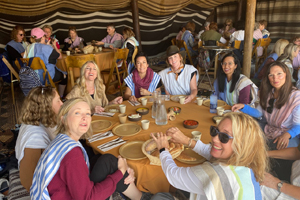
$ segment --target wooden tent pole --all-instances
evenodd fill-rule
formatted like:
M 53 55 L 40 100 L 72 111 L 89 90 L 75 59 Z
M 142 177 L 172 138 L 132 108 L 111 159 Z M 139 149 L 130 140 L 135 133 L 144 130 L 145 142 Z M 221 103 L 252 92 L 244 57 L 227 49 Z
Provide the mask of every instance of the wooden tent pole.
M 242 12 L 243 4 L 244 0 L 239 0 L 238 4 L 237 13 L 237 21 L 240 21 L 242 18 Z
M 247 76 L 248 77 L 250 77 L 251 67 L 252 48 L 254 27 L 255 19 L 256 0 L 247 0 L 246 14 L 245 29 L 244 49 L 243 68 L 243 74 Z
M 138 4 L 137 0 L 132 0 L 131 3 L 132 10 L 133 26 L 134 31 L 137 41 L 138 39 L 139 45 L 139 51 L 142 51 L 141 37 L 140 33 L 139 18 L 139 11 Z

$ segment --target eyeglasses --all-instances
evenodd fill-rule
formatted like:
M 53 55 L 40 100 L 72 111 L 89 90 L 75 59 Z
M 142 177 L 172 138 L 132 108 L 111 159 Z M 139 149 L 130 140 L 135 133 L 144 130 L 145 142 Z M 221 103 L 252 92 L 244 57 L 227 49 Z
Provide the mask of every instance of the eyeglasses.
M 234 138 L 226 133 L 222 132 L 220 132 L 216 126 L 211 126 L 210 129 L 210 134 L 212 137 L 216 137 L 214 136 L 218 135 L 219 139 L 221 142 L 222 143 L 226 144 L 229 140 L 229 139 L 233 139 Z
M 271 98 L 271 100 L 270 98 L 268 102 L 269 106 L 268 108 L 267 106 L 267 112 L 271 114 L 273 110 L 275 99 L 276 98 Z
M 230 62 L 228 63 L 224 62 L 220 64 L 225 66 L 227 66 L 225 65 L 231 66 L 235 63 Z

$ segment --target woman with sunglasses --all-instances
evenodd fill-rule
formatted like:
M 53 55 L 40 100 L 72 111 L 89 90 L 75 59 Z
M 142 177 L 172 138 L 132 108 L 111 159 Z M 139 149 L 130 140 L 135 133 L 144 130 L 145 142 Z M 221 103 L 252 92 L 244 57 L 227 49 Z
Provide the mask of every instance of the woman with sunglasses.
M 54 132 L 56 128 L 57 123 L 56 118 L 62 103 L 58 94 L 54 88 L 41 86 L 32 89 L 26 97 L 22 107 L 22 111 L 20 120 L 22 124 L 20 128 L 19 134 L 17 139 L 15 148 L 16 156 L 18 160 L 18 168 L 19 166 L 21 184 L 29 191 L 32 181 L 34 170 L 43 151 L 55 137 Z
M 289 147 L 296 147 L 299 145 L 300 127 L 300 91 L 293 87 L 291 75 L 287 66 L 281 62 L 275 61 L 269 65 L 268 69 L 262 80 L 259 95 L 260 93 L 260 104 L 256 109 L 244 104 L 237 104 L 232 107 L 232 111 L 235 111 L 239 110 L 254 117 L 259 118 L 263 116 L 266 118 L 267 123 L 263 129 L 269 141 L 269 146 L 272 150 L 276 148 L 281 149 Z
M 229 105 L 233 105 L 239 103 L 249 104 L 254 107 L 254 104 L 257 99 L 257 93 L 258 89 L 256 85 L 247 77 L 241 74 L 241 66 L 239 61 L 236 55 L 232 53 L 229 53 L 224 56 L 221 63 L 221 67 L 218 67 L 217 72 L 217 77 L 214 83 L 214 88 L 218 99 L 225 101 Z
M 197 200 L 204 199 L 262 199 L 259 183 L 264 177 L 264 172 L 268 170 L 269 166 L 264 135 L 256 121 L 249 116 L 241 113 L 227 113 L 217 127 L 211 126 L 210 130 L 211 140 L 211 144 L 204 144 L 201 140 L 195 141 L 185 135 L 177 128 L 171 128 L 167 130 L 166 134 L 158 133 L 156 138 L 152 133 L 152 136 L 157 144 L 157 148 L 160 149 L 160 157 L 162 168 L 170 184 L 176 188 L 197 194 Z M 196 166 L 190 167 L 177 167 L 168 150 L 169 146 L 167 135 L 172 137 L 171 141 L 183 144 L 191 148 L 197 153 L 207 159 L 208 161 Z
M 236 30 L 233 26 L 232 20 L 230 19 L 226 19 L 224 25 L 225 26 L 221 29 L 219 29 L 219 32 L 222 36 L 223 37 L 228 40 L 230 39 L 230 35 L 236 31 Z

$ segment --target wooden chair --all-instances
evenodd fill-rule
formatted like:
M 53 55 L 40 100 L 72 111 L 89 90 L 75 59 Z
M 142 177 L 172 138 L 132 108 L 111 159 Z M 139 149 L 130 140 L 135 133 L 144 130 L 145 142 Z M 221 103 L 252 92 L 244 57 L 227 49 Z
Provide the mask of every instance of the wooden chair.
M 48 75 L 48 77 L 51 87 L 56 88 L 57 90 L 56 86 L 51 77 L 44 63 L 43 60 L 38 57 L 34 57 L 31 64 L 30 68 L 32 68 L 34 70 L 38 70 L 42 69 L 44 71 L 43 74 L 43 78 L 45 81 L 46 74 Z M 28 66 L 29 60 L 31 58 L 21 58 L 21 60 L 22 62 L 27 64 Z M 21 69 L 20 63 L 19 63 L 17 59 L 16 59 L 15 63 L 18 68 Z M 46 80 L 45 83 L 46 87 L 49 84 Z M 60 82 L 55 82 L 58 83 Z
M 234 43 L 234 48 L 239 49 L 240 49 L 241 41 L 237 40 L 235 40 Z
M 135 58 L 138 52 L 138 46 L 136 46 L 132 56 L 132 62 L 135 66 Z
M 194 65 L 192 59 L 192 58 L 186 44 L 184 40 L 176 40 L 176 47 L 177 45 L 179 49 L 184 48 L 185 50 L 191 65 Z
M 3 55 L 2 61 L 6 64 L 6 66 L 9 68 L 11 77 L 11 89 L 13 101 L 13 105 L 15 105 L 14 87 L 14 82 L 20 81 L 19 75 L 18 74 L 15 70 Z M 17 79 L 13 79 L 13 75 L 15 78 Z
M 198 41 L 198 48 L 199 48 L 203 46 L 203 41 L 199 40 L 201 41 Z
M 68 70 L 69 78 L 71 85 L 72 89 L 74 87 L 76 79 L 79 77 L 80 77 L 80 70 L 83 65 L 88 61 L 92 61 L 96 60 L 93 58 L 95 58 L 94 54 L 86 54 L 88 55 L 76 56 L 67 56 L 65 60 L 66 65 Z
M 176 40 L 176 38 L 172 38 L 171 43 L 172 41 L 172 45 L 177 45 Z
M 106 89 L 105 93 L 106 92 L 107 92 L 110 85 L 114 85 L 118 84 L 118 85 L 120 88 L 121 95 L 123 95 L 123 89 L 125 89 L 125 85 L 122 85 L 121 78 L 120 74 L 124 80 L 128 74 L 128 70 L 126 64 L 126 62 L 129 50 L 126 48 L 124 49 L 117 49 L 114 53 L 114 57 L 113 61 L 112 66 L 110 69 L 106 69 L 101 71 L 101 74 L 108 74 L 109 76 L 107 82 L 105 83 Z M 117 60 L 118 61 L 119 61 L 122 60 L 122 63 L 120 67 L 118 68 Z M 113 76 L 117 76 L 117 80 L 113 81 L 112 80 Z
M 255 73 L 258 69 L 259 65 L 261 61 L 263 62 L 267 57 L 267 50 L 269 45 L 271 41 L 271 39 L 269 38 L 261 38 L 263 39 L 259 39 L 255 45 L 252 51 L 252 57 L 256 56 L 255 57 Z M 257 51 L 258 46 L 263 48 L 263 54 L 260 56 L 258 56 Z

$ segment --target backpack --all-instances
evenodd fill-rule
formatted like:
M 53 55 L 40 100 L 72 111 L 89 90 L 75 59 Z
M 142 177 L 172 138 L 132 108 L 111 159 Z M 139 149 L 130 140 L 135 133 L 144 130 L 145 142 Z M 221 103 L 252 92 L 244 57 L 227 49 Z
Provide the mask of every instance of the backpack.
M 26 63 L 22 63 L 22 62 L 19 57 L 18 60 L 18 61 L 21 67 L 20 71 L 19 72 L 20 83 L 20 87 L 25 96 L 27 96 L 27 95 L 31 89 L 40 86 L 42 86 L 42 84 L 37 73 L 32 69 L 30 68 L 33 58 L 30 58 L 29 61 L 28 66 L 26 66 Z M 46 73 L 46 77 L 48 77 L 47 75 Z

